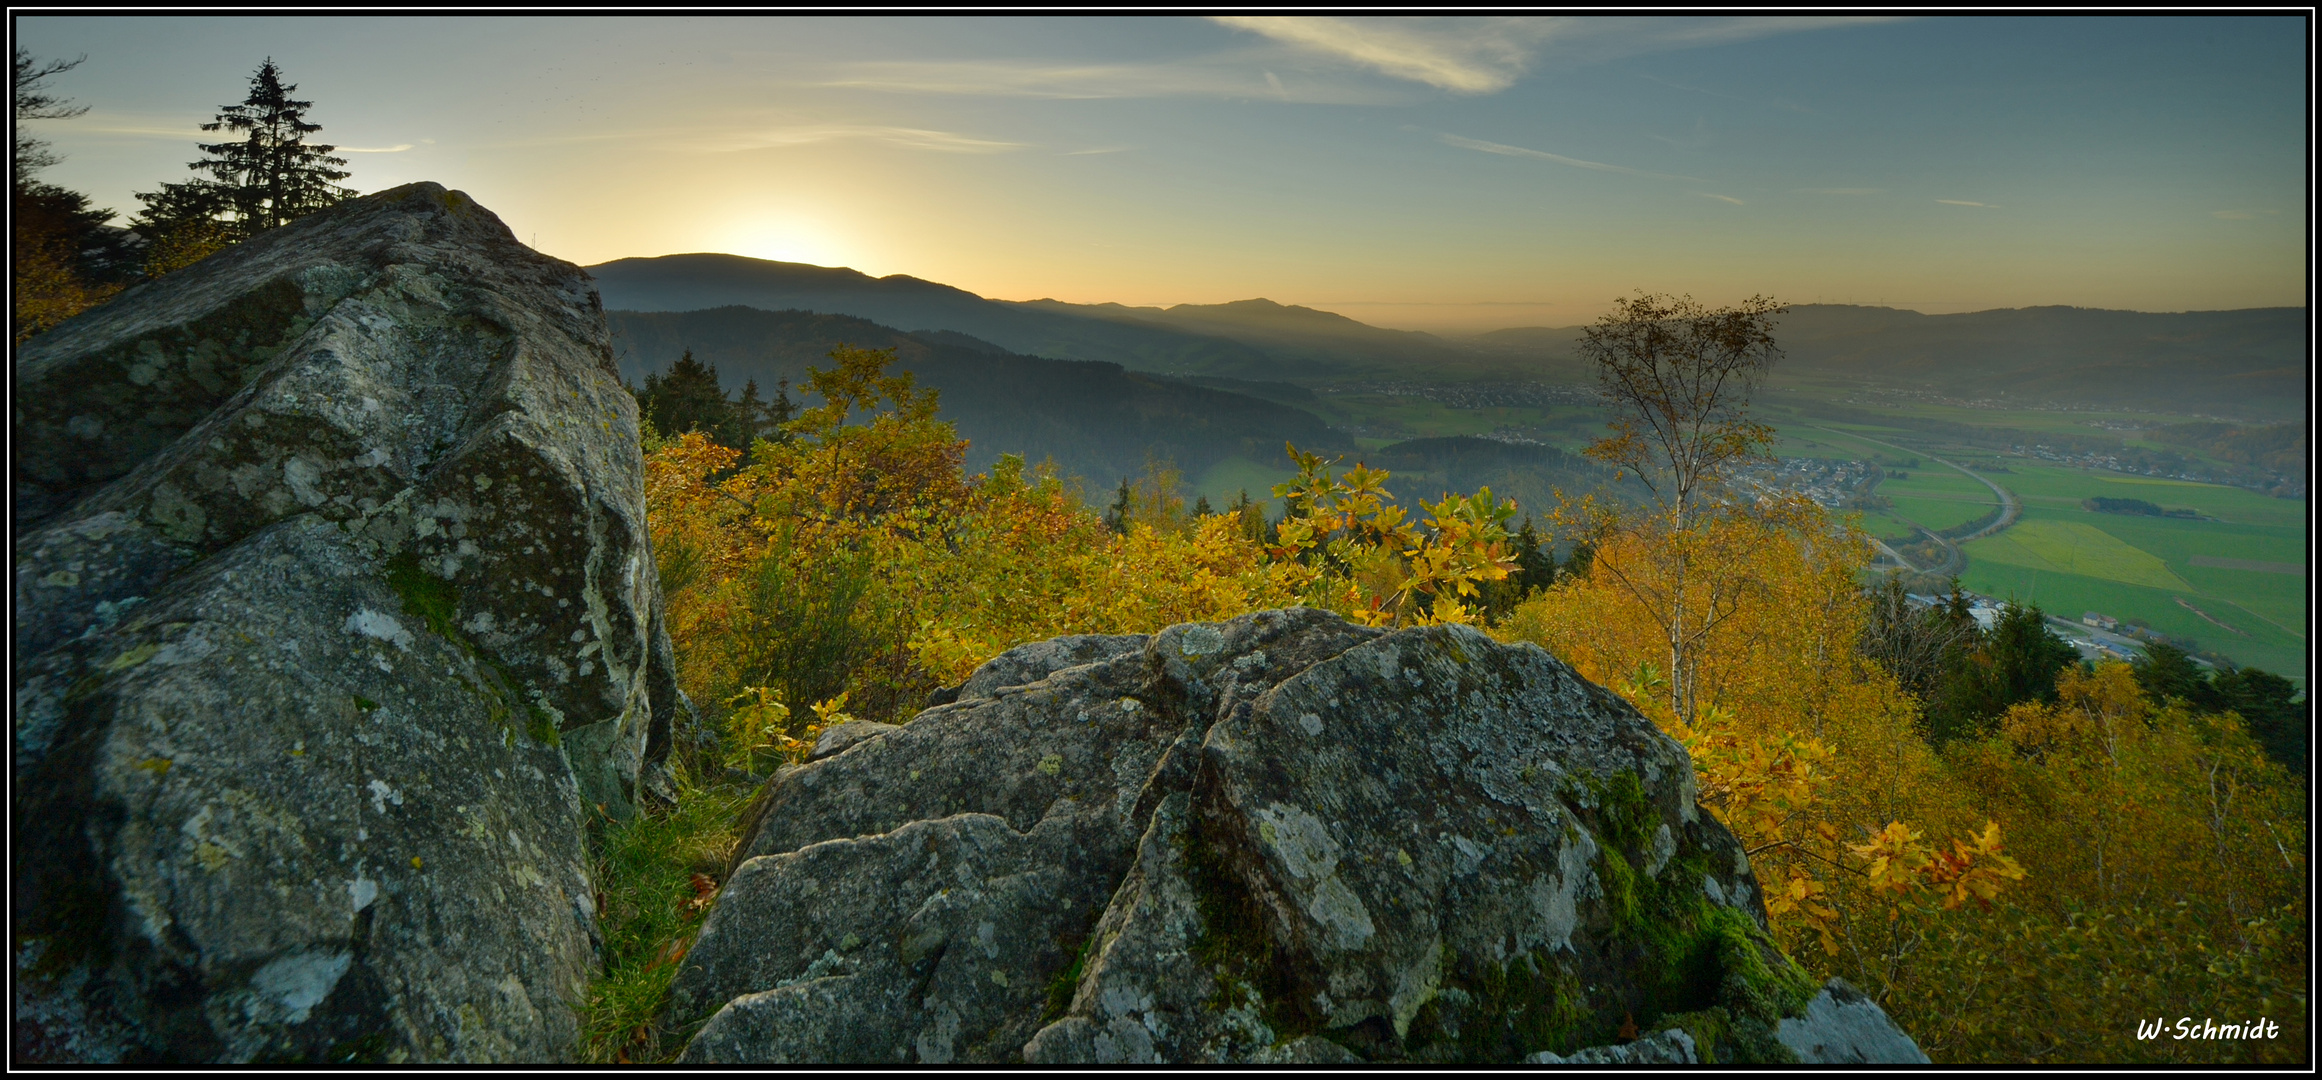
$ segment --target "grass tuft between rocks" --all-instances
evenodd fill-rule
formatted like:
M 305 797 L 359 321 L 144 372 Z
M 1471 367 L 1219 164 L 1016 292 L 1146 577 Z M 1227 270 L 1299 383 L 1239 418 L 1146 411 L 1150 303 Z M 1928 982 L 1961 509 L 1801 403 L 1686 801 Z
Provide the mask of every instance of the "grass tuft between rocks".
M 679 963 L 706 915 L 735 841 L 739 814 L 753 792 L 737 785 L 698 786 L 681 777 L 677 804 L 673 809 L 651 810 L 621 822 L 596 813 L 591 838 L 602 942 L 601 968 L 589 985 L 582 1012 L 581 1061 L 594 1064 L 658 1063 L 670 1061 L 682 1050 L 685 1033 L 662 1030 L 657 1023 Z

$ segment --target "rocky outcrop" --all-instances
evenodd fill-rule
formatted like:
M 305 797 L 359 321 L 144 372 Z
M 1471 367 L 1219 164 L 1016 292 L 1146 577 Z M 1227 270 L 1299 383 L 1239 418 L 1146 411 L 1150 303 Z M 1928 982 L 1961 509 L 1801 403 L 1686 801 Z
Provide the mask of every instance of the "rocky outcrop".
M 1819 1060 L 1899 1060 L 1911 1043 L 1882 1016 L 1858 1029 L 1823 1022 L 1815 986 L 1767 939 L 1758 887 L 1733 836 L 1698 808 L 1686 753 L 1631 708 L 1534 646 L 1505 646 L 1463 626 L 1384 632 L 1297 608 L 1137 637 L 1069 638 L 1026 646 L 989 662 L 943 703 L 901 727 L 857 732 L 769 782 L 748 819 L 735 866 L 674 982 L 666 1025 L 688 1036 L 687 1062 L 1522 1062 L 1796 1061 L 1814 1039 Z M 1615 1046 L 1628 1022 L 1658 1034 Z
M 15 801 L 16 1052 L 21 1061 L 557 1060 L 573 1051 L 577 1005 L 597 955 L 583 824 L 668 788 L 663 770 L 679 696 L 646 534 L 635 406 L 617 379 L 599 304 L 583 272 L 521 246 L 498 219 L 459 193 L 419 183 L 339 205 L 133 290 L 22 347 L 15 368 Z

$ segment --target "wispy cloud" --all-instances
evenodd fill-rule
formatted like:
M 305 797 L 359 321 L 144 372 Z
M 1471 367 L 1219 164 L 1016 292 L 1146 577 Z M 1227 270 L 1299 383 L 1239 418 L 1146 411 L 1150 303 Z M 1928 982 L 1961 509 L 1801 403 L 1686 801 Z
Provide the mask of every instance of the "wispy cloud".
M 1726 195 L 1704 192 L 1693 193 L 1705 198 L 1721 201 L 1736 206 L 1746 205 L 1742 200 Z
M 1066 60 L 918 60 L 837 62 L 794 75 L 806 86 L 898 93 L 1073 99 L 1188 97 L 1261 98 L 1311 104 L 1408 104 L 1417 86 L 1399 90 L 1355 73 L 1365 72 L 1454 93 L 1485 94 L 1504 90 L 1525 73 L 1545 65 L 1587 63 L 1637 54 L 1714 45 L 1861 21 L 1849 19 L 1583 19 L 1528 17 L 1450 18 L 1370 18 L 1223 16 L 1213 21 L 1263 40 L 1248 45 L 1157 62 L 1089 63 Z M 1334 77 L 1330 67 L 1353 69 Z
M 876 125 L 825 123 L 730 133 L 710 139 L 701 149 L 730 152 L 799 146 L 838 141 L 867 141 L 904 149 L 961 154 L 996 154 L 1027 148 L 1028 144 L 981 138 L 935 130 Z
M 1981 208 L 2001 208 L 1997 205 L 1974 201 L 1945 199 L 1934 199 L 1935 202 L 1946 205 Z
M 1800 188 L 1791 190 L 1796 194 L 1810 194 L 1840 196 L 1864 196 L 1882 193 L 1886 189 L 1874 188 Z
M 1504 156 L 1543 160 L 1578 168 L 1657 179 L 1685 181 L 1696 183 L 1706 182 L 1699 178 L 1652 172 L 1606 163 L 1584 160 L 1532 149 L 1445 134 L 1440 139 L 1448 145 Z
M 96 134 L 158 139 L 215 141 L 221 134 L 200 131 L 198 123 L 173 124 L 163 120 L 159 122 L 126 118 L 105 117 L 95 118 L 98 122 L 73 125 L 76 131 Z
M 174 124 L 167 121 L 155 121 L 129 117 L 97 117 L 97 123 L 76 125 L 76 131 L 82 133 L 145 139 L 212 143 L 222 140 L 233 141 L 234 137 L 230 132 L 209 132 L 201 130 L 198 123 Z M 414 144 L 406 143 L 388 147 L 359 147 L 337 146 L 332 149 L 340 153 L 396 153 L 414 149 Z
M 1313 104 L 1392 104 L 1407 100 L 1409 95 L 1327 78 L 1309 77 L 1287 82 L 1263 67 L 1264 62 L 1286 59 L 1278 50 L 1232 51 L 1175 63 L 1117 64 L 1079 64 L 1038 61 L 881 61 L 845 64 L 808 78 L 808 86 L 899 93 L 1075 100 L 1184 97 L 1261 98 Z
M 1522 73 L 1535 45 L 1553 32 L 1555 24 L 1547 20 L 1499 19 L 1457 25 L 1417 20 L 1353 20 L 1330 17 L 1217 16 L 1212 19 L 1221 25 L 1256 33 L 1283 44 L 1352 62 L 1390 76 L 1468 95 L 1503 91 Z
M 1640 54 L 1740 42 L 1769 36 L 1886 20 L 1890 17 L 1684 19 L 1529 17 L 1448 18 L 1359 18 L 1262 16 L 1215 16 L 1215 23 L 1261 35 L 1303 52 L 1331 57 L 1392 77 L 1464 94 L 1487 94 L 1506 89 L 1530 69 L 1550 65 L 1594 62 Z M 1794 104 L 1776 103 L 1772 107 L 1798 109 Z

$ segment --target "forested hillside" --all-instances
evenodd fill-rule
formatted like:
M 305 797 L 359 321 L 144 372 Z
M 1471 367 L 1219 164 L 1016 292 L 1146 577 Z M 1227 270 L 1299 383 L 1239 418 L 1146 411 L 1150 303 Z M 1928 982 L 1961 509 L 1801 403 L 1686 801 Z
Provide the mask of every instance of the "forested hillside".
M 1092 492 L 1111 489 L 1120 479 L 1142 473 L 1149 459 L 1168 461 L 1191 476 L 1228 457 L 1276 459 L 1285 441 L 1334 452 L 1353 451 L 1352 443 L 1309 413 L 1273 401 L 1123 369 L 1112 363 L 1057 360 L 1015 354 L 957 333 L 911 334 L 847 316 L 727 307 L 695 312 L 608 312 L 623 378 L 636 385 L 690 351 L 697 361 L 716 367 L 720 383 L 731 393 L 754 381 L 763 397 L 773 398 L 781 383 L 802 384 L 807 367 L 841 345 L 896 349 L 898 366 L 941 394 L 942 413 L 970 443 L 970 471 L 985 470 L 1003 454 L 1016 454 L 1034 463 L 1053 457 L 1062 476 L 1080 476 Z

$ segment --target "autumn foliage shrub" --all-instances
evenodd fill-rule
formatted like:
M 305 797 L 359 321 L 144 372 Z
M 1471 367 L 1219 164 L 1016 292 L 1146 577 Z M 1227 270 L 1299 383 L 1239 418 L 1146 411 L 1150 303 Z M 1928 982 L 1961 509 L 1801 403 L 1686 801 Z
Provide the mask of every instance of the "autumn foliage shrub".
M 820 727 L 852 717 L 905 723 L 934 687 L 953 684 L 1005 648 L 1066 633 L 1133 633 L 1301 603 L 1381 626 L 1476 622 L 1504 640 L 1534 641 L 1627 698 L 1692 752 L 1703 801 L 1745 844 L 1779 941 L 1813 971 L 1846 977 L 1880 1000 L 1938 1061 L 2287 1062 L 2305 1049 L 2307 910 L 2305 788 L 2244 735 L 2239 719 L 2145 698 L 2124 665 L 2062 671 L 2053 700 L 2016 703 L 1986 737 L 1928 745 L 1922 703 L 1863 643 L 1874 624 L 1867 538 L 1803 501 L 1696 502 L 1685 517 L 1575 502 L 1547 509 L 1556 536 L 1591 554 L 1510 607 L 1483 602 L 1520 564 L 1506 527 L 1518 508 L 1483 491 L 1409 512 L 1390 497 L 1387 473 L 1289 450 L 1300 477 L 1276 489 L 1288 516 L 1269 528 L 1250 506 L 1208 517 L 1169 511 L 1170 478 L 1160 469 L 1107 520 L 1066 479 L 1008 456 L 985 476 L 964 475 L 965 446 L 888 353 L 843 348 L 802 387 L 817 404 L 745 454 L 695 434 L 647 443 L 650 522 L 684 689 L 714 715 L 723 745 L 690 748 L 689 775 L 761 774 L 802 757 Z M 2283 1026 L 2273 1042 L 2138 1040 L 2135 1021 L 2160 1015 L 2245 1021 L 2264 1014 Z

